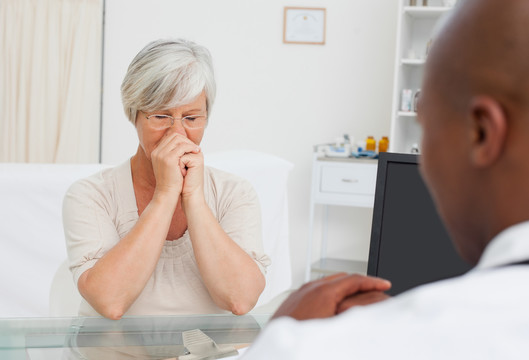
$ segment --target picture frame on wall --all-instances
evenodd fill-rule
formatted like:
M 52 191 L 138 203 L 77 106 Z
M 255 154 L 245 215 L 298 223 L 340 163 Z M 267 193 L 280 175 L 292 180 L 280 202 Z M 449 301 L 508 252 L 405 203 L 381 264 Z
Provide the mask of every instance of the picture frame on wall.
M 325 44 L 326 28 L 326 8 L 289 7 L 284 7 L 284 14 L 283 42 L 287 44 L 306 44 L 323 45 Z

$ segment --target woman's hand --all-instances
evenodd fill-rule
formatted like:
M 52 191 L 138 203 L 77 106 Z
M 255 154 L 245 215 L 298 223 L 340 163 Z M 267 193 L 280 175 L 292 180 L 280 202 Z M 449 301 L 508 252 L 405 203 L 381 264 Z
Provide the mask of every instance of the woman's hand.
M 151 154 L 151 159 L 153 170 L 156 180 L 156 191 L 174 195 L 178 198 L 184 191 L 184 178 L 191 175 L 189 180 L 190 184 L 186 186 L 186 193 L 190 192 L 189 188 L 193 189 L 197 187 L 195 183 L 200 182 L 204 176 L 197 173 L 203 170 L 203 159 L 200 153 L 200 147 L 182 135 L 175 132 L 167 132 L 162 138 Z
M 203 187 L 204 183 L 204 162 L 203 155 L 200 151 L 199 153 L 187 153 L 182 156 L 180 160 L 180 164 L 184 178 L 183 181 L 183 185 L 181 195 L 183 200 L 184 210 L 185 212 L 185 204 L 194 197 L 198 201 L 203 201 L 204 197 L 204 191 Z

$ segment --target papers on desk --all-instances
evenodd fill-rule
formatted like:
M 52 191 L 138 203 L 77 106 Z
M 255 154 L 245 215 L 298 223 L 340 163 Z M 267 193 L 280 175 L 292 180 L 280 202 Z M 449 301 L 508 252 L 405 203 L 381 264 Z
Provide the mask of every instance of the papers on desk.
M 225 358 L 234 355 L 238 355 L 237 351 L 233 346 L 223 345 L 219 346 L 213 340 L 198 329 L 190 330 L 182 332 L 183 343 L 185 347 L 190 353 L 190 354 L 179 356 L 179 360 L 200 360 Z
M 235 355 L 222 358 L 224 360 L 235 360 L 240 359 L 240 358 L 246 351 L 248 347 L 244 347 L 246 348 L 242 348 L 238 349 L 238 355 Z M 170 358 L 168 359 L 163 359 L 166 360 L 180 360 L 177 358 Z
M 238 355 L 230 356 L 223 359 L 225 360 L 233 360 L 238 359 L 245 353 L 248 348 L 249 347 L 244 347 L 246 348 L 238 349 Z

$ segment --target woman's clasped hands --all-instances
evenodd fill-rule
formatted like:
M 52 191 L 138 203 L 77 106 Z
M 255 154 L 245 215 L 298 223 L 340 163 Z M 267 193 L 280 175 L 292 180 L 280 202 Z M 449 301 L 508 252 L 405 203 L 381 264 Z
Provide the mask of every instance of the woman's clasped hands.
M 156 192 L 162 193 L 166 196 L 171 195 L 177 198 L 180 196 L 184 199 L 200 196 L 203 196 L 203 182 L 204 164 L 203 155 L 199 146 L 184 136 L 175 131 L 170 130 L 165 133 L 151 153 L 151 159 L 154 173 L 156 180 Z

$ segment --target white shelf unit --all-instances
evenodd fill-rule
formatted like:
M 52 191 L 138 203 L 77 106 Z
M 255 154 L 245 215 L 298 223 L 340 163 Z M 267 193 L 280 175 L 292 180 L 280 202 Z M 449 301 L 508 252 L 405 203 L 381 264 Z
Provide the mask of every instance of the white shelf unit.
M 347 260 L 327 257 L 327 239 L 328 210 L 329 206 L 345 206 L 369 208 L 373 207 L 378 160 L 346 158 L 326 158 L 315 152 L 313 156 L 311 194 L 310 203 L 309 233 L 305 281 L 311 280 L 312 274 L 328 275 L 338 272 L 356 273 L 367 274 L 367 261 Z M 317 240 L 314 234 L 314 228 L 315 206 L 323 206 L 322 230 L 320 248 L 320 258 L 313 263 L 312 254 L 314 244 Z
M 410 0 L 400 0 L 398 21 L 394 77 L 390 141 L 390 151 L 394 152 L 409 153 L 414 146 L 420 146 L 421 130 L 416 120 L 416 113 L 412 111 L 401 111 L 401 95 L 403 89 L 411 89 L 414 95 L 421 88 L 426 58 L 427 47 L 441 18 L 450 12 L 452 8 L 442 6 L 442 0 L 429 0 L 429 6 L 409 6 Z

